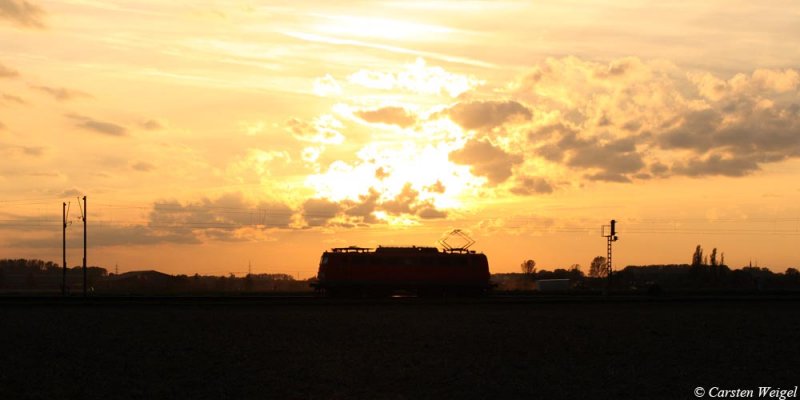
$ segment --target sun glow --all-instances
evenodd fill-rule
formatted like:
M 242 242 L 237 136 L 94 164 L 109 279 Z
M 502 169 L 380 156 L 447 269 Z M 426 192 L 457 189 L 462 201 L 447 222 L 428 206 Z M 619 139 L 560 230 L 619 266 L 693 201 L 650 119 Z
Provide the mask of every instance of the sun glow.
M 379 192 L 381 201 L 390 201 L 401 195 L 407 186 L 417 192 L 419 201 L 429 201 L 438 209 L 449 209 L 462 207 L 462 196 L 477 187 L 476 179 L 469 171 L 468 167 L 452 163 L 447 156 L 454 146 L 446 143 L 420 145 L 412 142 L 404 142 L 399 145 L 391 144 L 372 143 L 361 149 L 358 154 L 359 160 L 352 164 L 341 161 L 334 161 L 324 172 L 309 176 L 306 181 L 306 185 L 314 189 L 317 195 L 335 201 L 356 200 L 373 190 Z
M 422 39 L 430 35 L 445 35 L 453 32 L 451 28 L 435 25 L 431 25 L 386 18 L 320 15 L 326 21 L 316 25 L 316 30 L 322 33 L 342 36 L 396 40 L 405 40 Z

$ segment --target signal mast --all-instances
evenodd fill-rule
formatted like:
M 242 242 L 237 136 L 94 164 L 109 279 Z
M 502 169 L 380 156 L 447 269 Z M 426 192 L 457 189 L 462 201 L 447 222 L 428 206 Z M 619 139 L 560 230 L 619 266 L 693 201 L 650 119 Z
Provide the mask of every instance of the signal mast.
M 610 225 L 601 225 L 601 236 L 607 238 L 607 258 L 606 262 L 607 276 L 607 284 L 610 290 L 610 287 L 613 269 L 612 256 L 612 243 L 618 240 L 618 236 L 616 234 L 616 220 L 610 220 Z

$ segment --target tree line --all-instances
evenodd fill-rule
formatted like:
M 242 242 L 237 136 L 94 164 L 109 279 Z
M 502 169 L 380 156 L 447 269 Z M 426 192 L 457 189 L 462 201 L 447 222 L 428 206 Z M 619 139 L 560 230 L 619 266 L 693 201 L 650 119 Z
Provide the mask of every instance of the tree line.
M 182 293 L 243 293 L 276 291 L 285 292 L 309 291 L 308 280 L 296 280 L 289 274 L 249 274 L 239 278 L 231 274 L 227 276 L 190 275 L 171 275 L 156 271 L 132 271 L 119 274 L 109 273 L 106 268 L 92 266 L 87 268 L 87 282 L 88 290 L 95 293 L 120 294 L 140 294 L 157 293 L 161 294 Z M 0 292 L 37 293 L 60 293 L 63 280 L 63 268 L 56 263 L 34 259 L 1 259 L 0 264 Z M 83 273 L 81 266 L 67 268 L 66 275 L 67 290 L 71 293 L 82 293 Z
M 788 268 L 784 273 L 776 273 L 767 268 L 749 265 L 736 269 L 730 268 L 725 262 L 725 255 L 716 248 L 707 253 L 701 246 L 697 244 L 687 264 L 659 265 L 630 265 L 614 271 L 610 283 L 615 290 L 636 290 L 647 289 L 659 291 L 664 289 L 685 290 L 698 290 L 702 289 L 719 290 L 763 290 L 800 289 L 800 273 L 797 268 Z M 533 288 L 533 281 L 545 279 L 569 279 L 573 288 L 601 289 L 607 285 L 608 267 L 605 257 L 597 256 L 590 261 L 588 270 L 585 274 L 579 264 L 574 264 L 567 268 L 558 268 L 552 271 L 537 270 L 535 261 L 530 258 L 520 263 L 520 274 L 497 274 L 494 278 L 501 290 L 527 290 Z

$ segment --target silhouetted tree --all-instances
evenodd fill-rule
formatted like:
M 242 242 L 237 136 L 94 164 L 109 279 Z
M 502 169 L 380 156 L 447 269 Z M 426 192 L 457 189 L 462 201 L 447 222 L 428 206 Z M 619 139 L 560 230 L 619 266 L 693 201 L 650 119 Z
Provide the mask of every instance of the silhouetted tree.
M 713 248 L 710 257 L 710 263 L 711 267 L 715 267 L 718 265 L 716 255 L 717 257 L 717 249 L 715 248 Z
M 606 258 L 601 256 L 596 256 L 591 262 L 589 270 L 589 277 L 603 277 L 607 275 L 607 270 L 606 266 L 607 266 Z
M 536 271 L 536 262 L 530 259 L 523 262 L 520 267 L 521 267 L 522 272 L 527 275 L 531 275 L 535 273 Z
M 701 245 L 698 244 L 692 257 L 691 267 L 698 267 L 702 265 L 703 263 L 703 251 Z

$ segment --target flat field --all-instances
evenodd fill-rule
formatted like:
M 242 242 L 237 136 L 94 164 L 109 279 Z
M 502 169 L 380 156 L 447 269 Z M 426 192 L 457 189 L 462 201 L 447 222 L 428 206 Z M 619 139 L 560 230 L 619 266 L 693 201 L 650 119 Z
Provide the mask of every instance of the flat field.
M 695 388 L 751 389 L 763 386 L 790 388 L 800 383 L 797 362 L 800 351 L 800 302 L 795 300 L 607 301 L 544 302 L 534 301 L 446 300 L 333 301 L 313 299 L 294 301 L 240 299 L 220 302 L 11 302 L 0 303 L 0 392 L 5 399 L 28 398 L 53 399 L 67 398 L 130 399 L 180 398 L 375 399 L 549 399 L 568 398 L 693 399 Z

